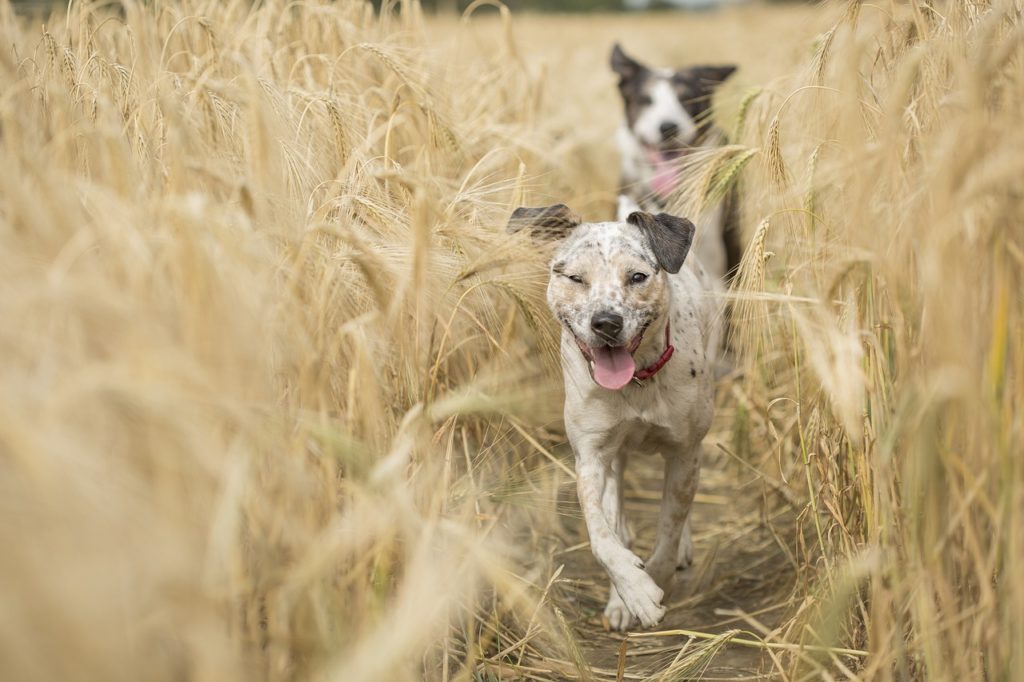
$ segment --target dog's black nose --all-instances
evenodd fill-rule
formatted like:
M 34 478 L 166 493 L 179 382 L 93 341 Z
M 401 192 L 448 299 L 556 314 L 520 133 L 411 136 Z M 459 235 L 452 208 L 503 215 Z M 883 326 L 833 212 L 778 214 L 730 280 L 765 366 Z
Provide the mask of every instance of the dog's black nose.
M 605 312 L 599 312 L 592 317 L 591 326 L 594 332 L 599 336 L 608 341 L 615 342 L 619 333 L 621 332 L 623 324 L 623 317 L 617 314 Z
M 666 121 L 661 123 L 659 127 L 663 140 L 667 140 L 676 137 L 679 132 L 679 124 L 672 122 Z

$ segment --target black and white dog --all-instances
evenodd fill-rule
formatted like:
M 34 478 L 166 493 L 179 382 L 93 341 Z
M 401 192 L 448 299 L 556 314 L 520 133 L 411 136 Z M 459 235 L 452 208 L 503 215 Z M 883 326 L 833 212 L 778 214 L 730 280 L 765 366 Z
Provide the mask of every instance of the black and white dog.
M 625 107 L 625 117 L 615 136 L 621 156 L 621 182 L 618 215 L 620 221 L 637 209 L 656 213 L 669 208 L 667 203 L 681 181 L 681 163 L 685 155 L 693 151 L 723 144 L 726 137 L 711 124 L 711 98 L 714 90 L 736 70 L 736 66 L 694 66 L 678 69 L 650 68 L 631 58 L 616 43 L 611 54 L 611 67 L 619 76 L 619 89 Z M 697 237 L 693 250 L 708 272 L 723 282 L 738 265 L 741 255 L 735 195 L 731 192 L 721 204 L 697 219 Z

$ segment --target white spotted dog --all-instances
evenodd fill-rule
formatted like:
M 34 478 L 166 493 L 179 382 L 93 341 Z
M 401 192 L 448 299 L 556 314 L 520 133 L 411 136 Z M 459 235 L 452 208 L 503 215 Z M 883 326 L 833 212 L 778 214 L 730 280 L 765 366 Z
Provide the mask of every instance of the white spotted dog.
M 666 612 L 662 604 L 676 569 L 693 561 L 688 518 L 697 486 L 701 443 L 712 422 L 714 387 L 711 367 L 718 341 L 719 300 L 712 292 L 713 279 L 689 253 L 696 228 L 690 221 L 663 213 L 633 212 L 623 221 L 584 223 L 562 204 L 548 208 L 516 208 L 508 225 L 510 233 L 528 228 L 536 238 L 556 241 L 547 291 L 548 305 L 562 326 L 561 355 L 565 388 L 564 425 L 575 456 L 579 500 L 588 528 L 592 552 L 611 578 L 610 596 L 604 613 L 606 626 L 621 632 L 638 620 L 645 628 L 657 624 Z M 629 453 L 661 454 L 665 460 L 663 496 L 653 554 L 645 562 L 632 552 L 623 509 L 623 472 Z
M 726 137 L 711 124 L 711 98 L 715 88 L 736 70 L 735 66 L 694 66 L 676 70 L 650 68 L 631 58 L 616 43 L 611 54 L 611 67 L 619 76 L 618 87 L 624 103 L 625 117 L 615 136 L 621 157 L 620 221 L 635 207 L 654 212 L 663 210 L 680 183 L 682 157 L 695 150 L 709 148 L 723 144 Z M 705 268 L 723 283 L 738 265 L 742 254 L 738 230 L 735 194 L 731 192 L 721 204 L 698 218 L 695 250 Z

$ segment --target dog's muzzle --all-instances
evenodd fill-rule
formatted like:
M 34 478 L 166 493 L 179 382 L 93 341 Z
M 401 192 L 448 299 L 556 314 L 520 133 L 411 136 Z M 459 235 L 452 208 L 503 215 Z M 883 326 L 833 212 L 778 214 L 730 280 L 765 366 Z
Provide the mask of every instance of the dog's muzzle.
M 596 383 L 604 388 L 611 390 L 619 390 L 631 382 L 637 369 L 633 356 L 642 341 L 646 327 L 626 344 L 603 344 L 592 346 L 587 344 L 574 334 L 574 338 L 584 357 L 588 361 L 592 377 Z M 605 338 L 600 333 L 598 338 Z

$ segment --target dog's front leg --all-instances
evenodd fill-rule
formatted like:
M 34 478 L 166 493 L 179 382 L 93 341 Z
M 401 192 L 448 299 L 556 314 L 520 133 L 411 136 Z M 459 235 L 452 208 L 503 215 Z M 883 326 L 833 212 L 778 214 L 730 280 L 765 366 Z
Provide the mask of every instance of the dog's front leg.
M 606 519 L 619 539 L 625 547 L 631 548 L 631 539 L 626 522 L 623 502 L 624 496 L 623 483 L 626 458 L 624 454 L 620 452 L 611 462 L 611 475 L 606 477 L 602 500 L 602 506 Z
M 593 452 L 577 452 L 576 464 L 578 496 L 586 521 L 593 554 L 609 575 L 616 592 L 628 611 L 646 627 L 651 627 L 661 620 L 665 611 L 661 604 L 663 591 L 645 571 L 643 561 L 626 547 L 607 517 L 603 506 L 603 500 L 610 475 L 614 475 L 610 468 L 615 455 L 606 455 Z M 628 619 L 621 619 L 627 621 L 618 626 L 623 628 L 628 626 Z
M 625 453 L 621 452 L 612 460 L 612 475 L 606 477 L 602 505 L 605 517 L 621 542 L 627 549 L 631 549 L 631 540 L 625 518 L 623 500 L 623 478 L 626 461 Z M 621 598 L 612 582 L 609 587 L 609 598 L 604 611 L 604 621 L 606 629 L 625 631 L 630 627 L 634 620 L 632 615 Z
M 682 536 L 686 530 L 690 511 L 697 487 L 699 474 L 699 445 L 695 452 L 666 457 L 663 497 L 659 516 L 656 545 L 651 557 L 647 563 L 647 571 L 659 586 L 667 592 L 682 552 L 681 547 Z

